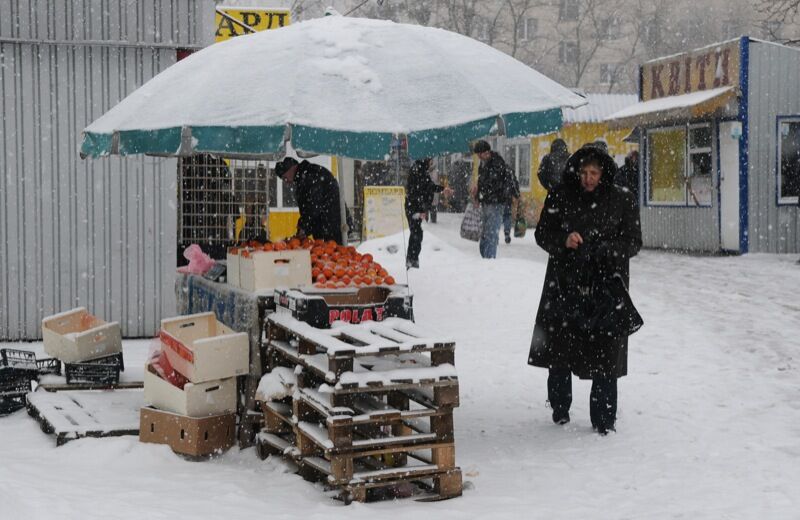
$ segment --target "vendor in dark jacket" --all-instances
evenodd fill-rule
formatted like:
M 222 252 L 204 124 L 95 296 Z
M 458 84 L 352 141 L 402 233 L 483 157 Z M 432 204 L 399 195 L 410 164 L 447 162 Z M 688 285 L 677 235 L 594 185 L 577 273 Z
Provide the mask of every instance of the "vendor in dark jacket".
M 570 157 L 565 168 L 562 184 L 548 193 L 535 234 L 537 244 L 550 253 L 528 361 L 531 365 L 548 368 L 548 399 L 553 410 L 552 419 L 557 425 L 569 422 L 569 409 L 572 401 L 571 374 L 593 381 L 590 397 L 590 414 L 592 425 L 602 435 L 615 429 L 617 398 L 617 378 L 627 374 L 627 338 L 596 337 L 586 329 L 584 321 L 576 309 L 585 308 L 585 298 L 591 298 L 589 280 L 593 277 L 611 277 L 618 272 L 628 286 L 629 259 L 638 253 L 642 243 L 638 208 L 633 196 L 630 192 L 614 185 L 616 166 L 612 158 L 597 148 L 583 147 Z
M 276 175 L 289 185 L 294 185 L 294 189 L 300 216 L 297 226 L 297 237 L 311 237 L 342 244 L 341 213 L 338 183 L 330 171 L 323 167 L 304 160 L 300 162 L 289 156 L 276 164 L 275 171 Z
M 405 208 L 410 231 L 410 235 L 406 257 L 406 268 L 419 268 L 419 257 L 423 237 L 422 220 L 425 219 L 432 206 L 435 193 L 444 192 L 445 197 L 451 194 L 452 190 L 436 184 L 430 177 L 433 161 L 430 157 L 414 161 L 407 178 Z

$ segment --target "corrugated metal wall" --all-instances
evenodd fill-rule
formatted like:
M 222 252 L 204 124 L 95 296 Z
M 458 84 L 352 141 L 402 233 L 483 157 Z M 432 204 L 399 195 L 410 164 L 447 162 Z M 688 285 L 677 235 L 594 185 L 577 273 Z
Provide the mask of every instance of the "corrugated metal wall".
M 777 115 L 800 115 L 800 51 L 772 44 L 752 41 L 750 45 L 749 121 L 749 248 L 750 252 L 800 253 L 800 225 L 797 205 L 777 205 L 777 156 L 778 138 Z
M 107 320 L 120 321 L 125 337 L 154 335 L 161 317 L 174 312 L 174 273 L 176 253 L 176 160 L 139 157 L 84 160 L 79 159 L 80 130 L 154 75 L 176 61 L 176 48 L 194 48 L 211 42 L 214 2 L 186 0 L 1 0 L 0 5 L 0 103 L 2 107 L 0 185 L 0 339 L 39 339 L 41 317 L 80 305 Z

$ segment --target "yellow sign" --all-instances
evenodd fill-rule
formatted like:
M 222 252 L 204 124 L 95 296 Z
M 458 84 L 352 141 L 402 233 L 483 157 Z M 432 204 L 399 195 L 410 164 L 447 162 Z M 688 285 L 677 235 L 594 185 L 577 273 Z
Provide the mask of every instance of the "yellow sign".
M 364 188 L 363 240 L 382 237 L 398 233 L 407 227 L 404 205 L 405 190 L 402 186 L 373 186 Z
M 711 46 L 694 51 L 645 63 L 642 67 L 642 97 L 644 101 L 670 96 L 679 95 L 726 86 L 739 86 L 740 60 L 739 39 L 724 44 Z
M 281 28 L 290 24 L 290 11 L 286 9 L 259 9 L 216 7 L 215 24 L 216 29 L 215 38 L 216 42 L 224 41 L 234 37 L 265 30 Z

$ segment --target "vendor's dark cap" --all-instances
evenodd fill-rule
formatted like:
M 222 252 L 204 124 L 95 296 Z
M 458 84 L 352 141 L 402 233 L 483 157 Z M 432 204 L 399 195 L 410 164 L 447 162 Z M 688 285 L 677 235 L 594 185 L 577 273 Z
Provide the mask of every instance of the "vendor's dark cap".
M 475 142 L 473 146 L 473 153 L 478 154 L 486 152 L 491 151 L 491 146 L 487 141 L 483 140 L 478 140 L 480 141 Z
M 297 160 L 291 157 L 286 157 L 275 165 L 275 173 L 277 176 L 282 178 L 286 172 L 294 166 L 298 164 Z

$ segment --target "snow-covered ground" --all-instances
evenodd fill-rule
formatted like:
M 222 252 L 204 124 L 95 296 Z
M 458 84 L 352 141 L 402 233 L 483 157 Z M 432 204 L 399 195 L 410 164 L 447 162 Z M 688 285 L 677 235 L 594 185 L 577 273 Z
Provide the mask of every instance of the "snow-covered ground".
M 77 440 L 58 448 L 23 411 L 0 420 L 0 519 L 229 518 L 262 516 L 272 518 L 370 518 L 395 514 L 404 519 L 416 514 L 431 518 L 638 518 L 779 519 L 800 517 L 800 303 L 800 269 L 794 256 L 757 254 L 740 257 L 693 257 L 646 250 L 632 261 L 632 295 L 647 324 L 630 339 L 629 376 L 619 381 L 620 406 L 616 433 L 603 438 L 592 432 L 588 415 L 589 382 L 575 380 L 571 424 L 554 426 L 545 403 L 546 371 L 525 365 L 547 257 L 530 236 L 499 247 L 499 260 L 480 260 L 476 244 L 458 238 L 458 216 L 441 214 L 439 224 L 427 224 L 420 269 L 409 273 L 418 323 L 457 339 L 456 362 L 460 377 L 461 405 L 456 414 L 457 461 L 464 471 L 464 497 L 436 503 L 405 501 L 344 506 L 289 471 L 281 460 L 259 461 L 252 449 L 230 451 L 216 460 L 194 463 L 181 459 L 164 446 L 140 444 L 135 437 Z M 403 242 L 397 235 L 362 245 L 393 273 L 403 272 Z M 125 342 L 126 380 L 139 379 L 148 341 L 129 341 Z

